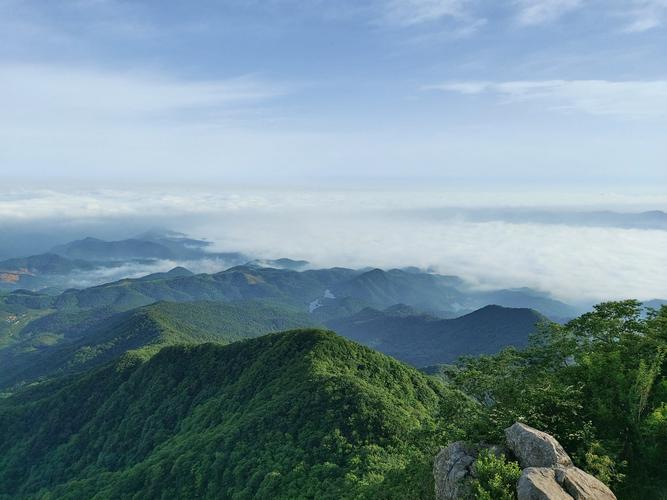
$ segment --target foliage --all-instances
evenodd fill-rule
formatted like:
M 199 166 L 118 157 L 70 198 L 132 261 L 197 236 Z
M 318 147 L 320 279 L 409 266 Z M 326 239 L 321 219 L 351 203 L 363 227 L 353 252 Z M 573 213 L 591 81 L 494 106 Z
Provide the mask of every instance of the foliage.
M 0 402 L 0 496 L 36 498 L 308 498 L 431 498 L 433 490 L 431 462 L 439 444 L 464 436 L 466 424 L 476 416 L 474 405 L 463 395 L 401 363 L 325 331 L 303 330 L 269 335 L 224 346 L 212 344 L 166 347 L 147 360 L 125 359 L 94 371 L 30 388 Z
M 667 462 L 664 416 L 667 402 L 667 307 L 644 314 L 640 303 L 633 301 L 604 303 L 565 325 L 545 324 L 526 350 L 507 349 L 497 355 L 464 359 L 457 368 L 447 370 L 446 374 L 458 387 L 484 405 L 486 418 L 475 434 L 480 439 L 501 440 L 503 429 L 518 420 L 553 434 L 573 456 L 575 462 L 612 486 L 622 498 L 662 498 L 659 492 L 667 489 L 667 473 L 662 465 Z
M 227 343 L 272 332 L 313 325 L 312 320 L 306 315 L 286 307 L 258 301 L 243 301 L 228 304 L 215 302 L 158 303 L 121 313 L 108 308 L 78 311 L 57 311 L 42 317 L 30 323 L 21 330 L 22 342 L 10 349 L 0 350 L 0 387 L 9 387 L 13 385 L 34 381 L 40 378 L 80 371 L 101 365 L 130 351 L 143 349 L 145 355 L 156 352 L 160 346 L 209 342 Z M 40 339 L 49 334 L 59 340 L 53 345 L 34 350 L 35 338 Z
M 521 476 L 522 470 L 518 463 L 513 461 L 508 461 L 504 455 L 497 455 L 487 449 L 481 452 L 475 463 L 475 470 L 476 478 L 473 482 L 472 486 L 475 498 L 479 500 L 516 500 L 516 485 L 519 478 Z

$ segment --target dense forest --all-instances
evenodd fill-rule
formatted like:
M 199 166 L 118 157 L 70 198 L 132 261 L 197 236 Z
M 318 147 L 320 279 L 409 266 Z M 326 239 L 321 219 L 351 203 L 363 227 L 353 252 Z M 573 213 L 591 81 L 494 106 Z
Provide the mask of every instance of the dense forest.
M 526 350 L 507 349 L 496 355 L 465 359 L 455 367 L 446 367 L 441 372 L 445 379 L 481 403 L 484 415 L 477 439 L 493 442 L 500 440 L 502 430 L 518 420 L 553 434 L 572 455 L 575 462 L 611 486 L 619 498 L 642 500 L 667 498 L 667 329 L 667 307 L 646 312 L 638 301 L 604 303 L 565 325 L 545 324 Z
M 141 310 L 159 326 L 155 339 L 167 339 L 125 351 L 79 374 L 53 377 L 17 390 L 0 401 L 0 497 L 5 498 L 433 498 L 432 460 L 440 447 L 455 440 L 500 444 L 504 429 L 518 420 L 554 435 L 571 454 L 576 464 L 611 486 L 620 499 L 665 499 L 667 486 L 667 308 L 646 311 L 637 301 L 604 303 L 564 325 L 544 321 L 524 349 L 508 348 L 497 354 L 469 357 L 426 373 L 324 330 L 297 330 L 223 344 L 248 335 L 238 309 L 225 310 L 230 337 L 213 328 L 207 336 L 212 303 L 178 304 L 161 303 Z M 513 498 L 516 465 L 510 455 L 498 461 L 488 456 L 479 463 L 484 470 L 475 498 Z M 276 317 L 269 306 L 253 303 L 256 326 L 269 328 Z M 123 325 L 134 325 L 125 333 L 144 331 L 132 312 L 124 322 L 112 323 L 113 338 L 122 338 Z
M 0 459 L 0 494 L 8 498 L 19 496 L 54 498 L 160 498 L 282 498 L 429 497 L 433 490 L 429 467 L 438 444 L 459 436 L 473 404 L 463 394 L 388 357 L 324 331 L 304 330 L 270 335 L 225 346 L 210 344 L 186 347 L 166 347 L 146 362 L 130 356 L 97 371 L 26 390 L 0 403 L 0 447 L 5 451 Z

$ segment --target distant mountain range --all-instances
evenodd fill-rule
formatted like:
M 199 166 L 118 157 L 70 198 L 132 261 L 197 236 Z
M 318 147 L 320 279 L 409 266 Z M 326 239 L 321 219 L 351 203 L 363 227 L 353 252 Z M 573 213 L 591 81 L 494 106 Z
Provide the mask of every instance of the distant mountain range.
M 128 239 L 116 241 L 107 241 L 90 237 L 74 241 L 54 247 L 47 253 L 0 261 L 0 290 L 30 289 L 37 290 L 48 288 L 61 291 L 80 281 L 86 282 L 87 286 L 108 282 L 110 277 L 123 278 L 130 268 L 135 272 L 149 268 L 162 261 L 197 261 L 206 259 L 218 262 L 221 269 L 250 261 L 250 257 L 237 252 L 211 252 L 207 250 L 211 242 L 189 238 L 179 233 L 153 231 Z M 93 271 L 100 271 L 96 283 Z
M 340 315 L 341 310 L 355 312 L 367 306 L 383 309 L 401 303 L 442 317 L 454 317 L 490 304 L 534 309 L 555 320 L 575 316 L 578 311 L 573 307 L 528 289 L 481 292 L 469 289 L 459 278 L 422 272 L 374 269 L 367 271 L 339 268 L 298 271 L 244 265 L 233 267 L 215 274 L 193 274 L 181 267 L 166 273 L 158 273 L 135 279 L 126 279 L 89 288 L 68 290 L 59 295 L 42 299 L 51 303 L 51 307 L 58 309 L 81 309 L 112 307 L 118 310 L 127 310 L 162 300 L 181 302 L 200 300 L 230 301 L 246 299 L 270 299 L 311 312 L 322 320 Z M 4 300 L 17 303 L 23 300 L 34 302 L 36 297 L 19 292 L 11 294 Z
M 442 319 L 421 313 L 407 306 L 397 305 L 383 311 L 368 308 L 348 317 L 331 320 L 327 324 L 331 329 L 344 336 L 418 367 L 454 362 L 459 356 L 468 355 L 493 354 L 508 346 L 525 347 L 528 343 L 529 335 L 535 332 L 537 324 L 547 319 L 532 309 L 514 309 L 497 306 L 488 306 L 455 319 Z
M 607 210 L 594 211 L 554 210 L 523 208 L 501 208 L 487 209 L 475 208 L 471 209 L 451 208 L 442 208 L 440 209 L 429 209 L 416 211 L 420 217 L 428 217 L 442 219 L 455 217 L 460 220 L 465 220 L 473 222 L 485 222 L 500 221 L 515 224 L 539 224 L 593 227 L 610 227 L 632 229 L 642 229 L 667 230 L 667 212 L 655 210 L 640 212 L 618 212 Z

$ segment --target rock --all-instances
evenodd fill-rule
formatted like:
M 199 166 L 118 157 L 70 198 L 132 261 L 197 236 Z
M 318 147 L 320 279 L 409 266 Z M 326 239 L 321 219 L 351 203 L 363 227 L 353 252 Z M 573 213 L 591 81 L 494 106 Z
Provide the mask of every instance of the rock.
M 434 473 L 436 500 L 457 500 L 463 497 L 468 486 L 468 483 L 471 476 L 471 469 L 476 457 L 476 452 L 463 442 L 455 442 L 444 448 L 441 449 L 434 462 Z
M 534 467 L 553 467 L 560 466 L 567 467 L 572 465 L 571 459 L 556 439 L 548 434 L 518 422 L 505 430 L 507 445 L 519 460 L 520 463 L 523 468 Z
M 570 467 L 566 468 L 557 468 L 555 472 L 556 480 L 575 500 L 615 500 L 616 497 L 608 487 L 598 479 L 576 467 Z
M 616 500 L 615 496 L 607 486 L 593 476 L 574 466 L 570 458 L 554 437 L 521 423 L 516 423 L 505 430 L 508 447 L 514 454 L 524 468 L 517 484 L 517 500 Z M 440 451 L 434 462 L 434 471 L 436 500 L 458 500 L 471 497 L 470 482 L 476 475 L 476 460 L 481 449 L 487 449 L 498 456 L 506 454 L 506 450 L 499 446 L 477 445 L 467 445 L 463 442 L 455 442 Z
M 573 497 L 563 490 L 556 480 L 555 469 L 546 467 L 529 467 L 524 470 L 517 484 L 517 496 L 518 500 L 573 500 Z

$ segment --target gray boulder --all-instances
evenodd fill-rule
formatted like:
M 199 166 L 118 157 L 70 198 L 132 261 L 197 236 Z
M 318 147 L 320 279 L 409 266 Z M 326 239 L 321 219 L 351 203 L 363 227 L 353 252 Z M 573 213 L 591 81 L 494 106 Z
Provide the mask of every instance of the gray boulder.
M 516 487 L 518 500 L 616 500 L 615 496 L 606 485 L 593 476 L 574 466 L 570 458 L 557 440 L 549 435 L 519 422 L 505 430 L 508 449 L 512 451 L 521 464 L 523 470 Z M 471 491 L 470 484 L 476 475 L 475 462 L 481 448 L 489 449 L 496 455 L 507 454 L 503 448 L 478 445 L 468 445 L 463 442 L 455 442 L 440 451 L 434 462 L 434 472 L 436 500 L 459 500 L 470 497 Z
M 459 500 L 465 496 L 472 473 L 472 466 L 476 458 L 476 451 L 462 442 L 455 442 L 441 449 L 434 461 L 434 472 L 436 500 Z
M 615 500 L 616 497 L 608 487 L 598 479 L 576 467 L 569 467 L 567 468 L 559 468 L 555 470 L 555 476 L 556 480 L 562 487 L 566 491 L 576 500 Z
M 573 500 L 573 497 L 563 490 L 556 480 L 554 468 L 546 467 L 529 467 L 524 470 L 517 484 L 517 496 L 518 500 Z
M 567 467 L 572 465 L 572 461 L 558 441 L 548 434 L 521 423 L 517 422 L 505 430 L 507 445 L 517 458 L 523 468 L 532 467 L 551 467 L 562 466 Z

